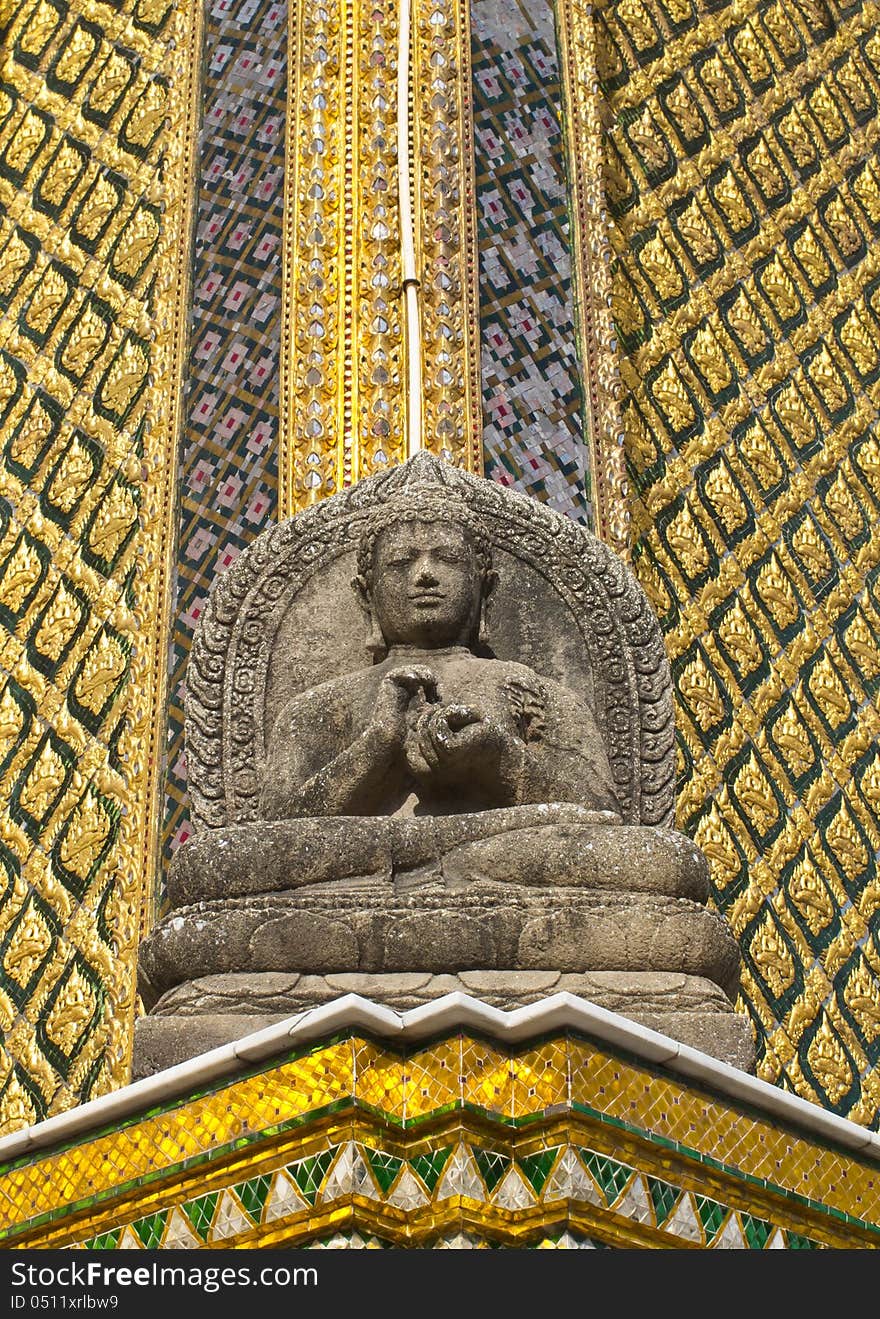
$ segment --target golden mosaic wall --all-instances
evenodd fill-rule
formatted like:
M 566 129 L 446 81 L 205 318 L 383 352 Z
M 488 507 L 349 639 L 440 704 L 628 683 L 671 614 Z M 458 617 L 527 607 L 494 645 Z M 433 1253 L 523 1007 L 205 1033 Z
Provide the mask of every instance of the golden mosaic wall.
M 713 1092 L 572 1033 L 513 1048 L 465 1033 L 399 1050 L 358 1035 L 308 1046 L 232 1080 L 223 1080 L 57 1149 L 34 1152 L 0 1170 L 0 1243 L 17 1247 L 82 1246 L 99 1249 L 305 1245 L 590 1247 L 754 1249 L 878 1248 L 880 1185 L 875 1160 L 847 1153 Z
M 808 0 L 620 0 L 597 13 L 600 75 L 607 99 L 606 178 L 615 261 L 613 306 L 622 344 L 627 454 L 633 486 L 634 556 L 639 574 L 663 623 L 676 686 L 680 750 L 679 823 L 698 840 L 710 859 L 716 898 L 740 940 L 744 956 L 743 1001 L 761 1041 L 760 1075 L 864 1123 L 876 1123 L 880 1099 L 880 952 L 877 935 L 880 894 L 875 861 L 880 835 L 880 714 L 880 568 L 880 260 L 876 238 L 880 229 L 880 30 L 876 5 Z
M 61 0 L 25 0 L 4 6 L 0 78 L 0 687 L 0 961 L 3 987 L 0 991 L 0 1132 L 11 1129 L 125 1082 L 134 999 L 132 972 L 141 906 L 152 875 L 154 815 L 163 670 L 168 508 L 172 497 L 177 367 L 182 345 L 186 187 L 193 130 L 190 77 L 195 51 L 194 8 L 160 0 L 69 6 Z
M 744 948 L 744 1004 L 762 1041 L 761 1075 L 871 1124 L 880 1104 L 876 853 L 880 839 L 880 537 L 880 262 L 871 247 L 880 228 L 880 31 L 870 5 L 829 6 L 824 0 L 619 0 L 594 15 L 606 125 L 604 156 L 632 499 L 624 511 L 612 405 L 617 388 L 599 296 L 591 341 L 584 310 L 603 260 L 603 236 L 586 232 L 603 203 L 587 175 L 576 184 L 582 341 L 598 351 L 587 367 L 606 502 L 600 525 L 620 543 L 631 515 L 634 561 L 665 627 L 677 692 L 680 736 L 680 821 L 710 856 L 717 900 Z M 152 889 L 156 784 L 174 455 L 198 32 L 195 5 L 155 0 L 69 6 L 60 0 L 0 5 L 0 519 L 0 819 L 1 1130 L 18 1126 L 125 1080 L 134 952 L 143 897 Z M 375 81 L 393 67 L 396 20 L 391 6 L 314 5 L 298 0 L 294 33 L 310 89 L 288 121 L 289 147 L 327 177 L 293 171 L 285 246 L 285 340 L 300 365 L 283 375 L 282 504 L 287 511 L 403 453 L 402 332 L 389 291 L 397 288 L 392 100 Z M 479 466 L 469 129 L 458 117 L 470 53 L 462 3 L 416 5 L 416 212 L 438 286 L 424 288 L 429 427 L 460 460 Z M 592 36 L 585 7 L 572 0 L 560 8 L 570 158 L 596 163 Z
M 0 1031 L 0 1131 L 20 1126 L 125 1082 L 138 932 L 151 923 L 156 863 L 156 793 L 159 774 L 178 439 L 177 401 L 184 358 L 200 44 L 199 5 L 186 0 L 129 0 L 85 6 L 58 0 L 23 0 L 0 11 L 0 338 L 0 862 Z M 290 66 L 286 203 L 279 466 L 282 512 L 289 512 L 405 455 L 405 348 L 401 322 L 395 131 L 396 6 L 298 1 L 290 9 Z M 422 318 L 427 443 L 474 470 L 481 466 L 473 167 L 469 111 L 470 33 L 465 0 L 418 0 L 412 18 L 413 179 Z M 581 253 L 580 290 L 601 321 L 602 353 L 586 353 L 593 416 L 614 390 L 602 286 L 604 240 L 597 236 Z M 566 19 L 566 37 L 586 87 L 594 59 L 584 12 L 575 5 Z M 599 160 L 595 101 L 580 90 L 572 150 Z M 592 217 L 601 201 L 595 167 L 578 196 L 579 215 Z M 595 336 L 583 320 L 582 344 Z M 622 541 L 626 520 L 612 523 Z

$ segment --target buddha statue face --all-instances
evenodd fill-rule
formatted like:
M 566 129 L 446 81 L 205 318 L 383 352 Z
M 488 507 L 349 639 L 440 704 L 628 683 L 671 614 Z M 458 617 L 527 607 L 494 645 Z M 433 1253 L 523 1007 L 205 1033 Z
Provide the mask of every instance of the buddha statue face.
M 373 542 L 372 563 L 367 579 L 359 578 L 362 597 L 371 621 L 373 649 L 408 646 L 426 649 L 473 645 L 477 639 L 484 603 L 495 580 L 484 555 L 479 554 L 468 531 L 460 523 L 435 520 L 402 520 L 381 530 Z

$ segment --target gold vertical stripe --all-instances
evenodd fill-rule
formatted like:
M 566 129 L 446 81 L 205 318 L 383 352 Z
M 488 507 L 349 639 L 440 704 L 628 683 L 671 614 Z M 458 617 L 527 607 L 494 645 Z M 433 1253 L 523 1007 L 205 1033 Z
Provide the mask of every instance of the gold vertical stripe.
M 401 301 L 400 233 L 395 156 L 397 4 L 392 0 L 362 5 L 359 0 L 296 0 L 290 16 L 288 92 L 280 382 L 279 514 L 285 518 L 318 499 L 405 458 L 404 421 L 406 366 Z M 481 470 L 482 458 L 473 147 L 470 114 L 470 47 L 466 0 L 419 1 L 414 12 L 412 140 L 421 271 L 422 329 L 428 340 L 423 391 L 429 446 L 472 470 Z M 322 245 L 315 242 L 314 154 L 310 107 L 316 94 L 326 97 Z M 316 31 L 324 42 L 328 59 L 315 65 Z
M 302 26 L 298 0 L 288 0 L 287 29 L 287 46 L 288 52 L 285 130 L 284 201 L 282 229 L 282 306 L 279 363 L 278 474 L 278 519 L 289 517 L 293 500 L 292 478 L 293 470 L 293 324 L 294 308 L 293 283 L 294 279 L 293 256 L 295 249 L 297 181 L 292 177 L 296 168 L 298 133 L 298 101 L 297 96 L 298 72 L 302 63 Z
M 474 140 L 470 8 L 468 0 L 458 0 L 456 19 L 457 27 L 459 70 L 457 117 L 459 128 L 459 156 L 461 163 L 460 221 L 464 256 L 463 281 L 463 316 L 465 343 L 466 426 L 463 464 L 467 469 L 480 475 L 484 473 L 482 430 L 481 336 L 479 302 L 479 265 L 476 188 L 476 165 Z
M 0 778 L 0 837 L 22 869 L 3 895 L 0 930 L 12 937 L 3 958 L 0 1133 L 33 1120 L 41 1102 L 53 1113 L 128 1080 L 138 935 L 150 915 L 159 833 L 158 788 L 161 763 L 181 382 L 184 365 L 201 23 L 198 5 L 182 2 L 169 15 L 143 0 L 116 13 L 99 6 L 92 29 L 52 6 L 19 6 L 3 55 L 4 109 L 0 151 L 19 177 L 3 177 L 0 231 L 4 270 L 2 488 L 15 513 L 0 546 L 0 590 L 7 624 L 0 646 L 0 706 L 21 737 Z M 109 122 L 96 127 L 81 110 L 100 84 L 115 98 Z M 46 75 L 53 62 L 64 69 L 63 91 Z M 31 68 L 19 57 L 23 50 L 39 62 Z
M 344 191 L 343 220 L 340 229 L 340 269 L 345 273 L 340 282 L 340 315 L 343 332 L 341 347 L 342 360 L 339 375 L 339 443 L 337 484 L 348 487 L 356 477 L 356 455 L 354 451 L 353 433 L 357 402 L 357 372 L 353 356 L 358 336 L 354 259 L 354 252 L 358 229 L 359 189 L 356 121 L 359 109 L 359 89 L 358 64 L 355 53 L 355 13 L 360 0 L 344 0 L 344 59 L 345 63 L 343 100 L 345 153 L 343 168 L 343 187 Z
M 620 390 L 615 334 L 610 309 L 609 252 L 602 181 L 602 151 L 594 31 L 590 6 L 582 0 L 557 0 L 556 13 L 562 77 L 567 174 L 572 221 L 571 231 L 577 334 L 582 377 L 583 413 L 591 459 L 595 531 L 620 554 L 629 554 L 630 522 L 619 398 Z
M 415 113 L 418 124 L 416 170 L 417 243 L 420 260 L 424 374 L 424 447 L 472 471 L 482 470 L 481 418 L 479 384 L 479 330 L 476 289 L 476 231 L 473 148 L 470 121 L 470 40 L 467 7 L 463 0 L 414 0 L 414 73 Z
M 357 396 L 355 415 L 356 480 L 405 459 L 405 391 L 406 369 L 401 288 L 402 284 L 396 116 L 397 52 L 399 36 L 399 12 L 397 0 L 375 0 L 358 8 L 358 48 L 359 82 L 357 122 L 358 166 L 355 178 L 358 192 L 357 242 L 355 248 L 356 301 L 358 321 L 356 348 Z
M 133 690 L 150 692 L 145 752 L 146 770 L 142 826 L 133 825 L 133 833 L 141 838 L 142 889 L 139 936 L 151 928 L 155 918 L 156 877 L 161 858 L 163 752 L 167 703 L 171 592 L 177 550 L 175 533 L 184 381 L 188 350 L 192 260 L 192 234 L 197 198 L 196 156 L 201 85 L 200 64 L 204 40 L 202 7 L 197 0 L 184 4 L 179 62 L 176 72 L 177 129 L 168 150 L 169 199 L 166 215 L 166 243 L 160 249 L 160 272 L 154 296 L 159 307 L 166 298 L 169 311 L 166 333 L 158 332 L 154 347 L 154 370 L 157 382 L 165 381 L 164 400 L 167 410 L 151 431 L 150 457 L 153 470 L 144 492 L 146 498 L 157 491 L 155 543 L 146 554 L 154 553 L 158 567 L 154 574 L 144 573 L 144 616 L 148 641 L 142 652 L 137 652 L 132 672 Z M 137 942 L 131 953 L 132 975 L 136 973 Z M 128 1033 L 130 1042 L 134 1003 Z
M 288 116 L 286 136 L 285 195 L 279 419 L 279 513 L 284 518 L 340 487 L 344 463 L 344 379 L 343 328 L 346 303 L 346 278 L 344 225 L 346 200 L 346 9 L 341 0 L 293 0 L 288 22 L 288 46 L 295 54 L 288 67 Z

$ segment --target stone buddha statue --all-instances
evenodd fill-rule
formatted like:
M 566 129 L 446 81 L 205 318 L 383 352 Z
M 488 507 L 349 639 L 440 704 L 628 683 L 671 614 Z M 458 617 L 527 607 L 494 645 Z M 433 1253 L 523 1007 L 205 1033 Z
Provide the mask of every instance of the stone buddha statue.
M 471 813 L 527 804 L 566 802 L 604 812 L 619 822 L 619 808 L 605 750 L 590 708 L 571 691 L 523 664 L 494 658 L 488 646 L 487 614 L 496 580 L 488 539 L 460 501 L 424 498 L 383 510 L 362 535 L 353 587 L 365 614 L 374 664 L 295 696 L 276 725 L 263 779 L 260 806 L 263 818 L 369 815 L 430 816 Z
M 396 1008 L 413 1007 L 458 988 L 503 1008 L 522 1005 L 564 988 L 745 1068 L 754 1064 L 750 1029 L 731 1007 L 738 988 L 739 952 L 722 919 L 707 909 L 708 870 L 699 849 L 670 827 L 673 785 L 671 688 L 657 624 L 631 572 L 598 539 L 534 502 L 422 455 L 263 534 L 217 584 L 195 640 L 188 675 L 187 754 L 195 833 L 176 853 L 169 875 L 170 910 L 141 946 L 141 992 L 150 1013 L 136 1024 L 135 1073 L 141 1075 L 352 990 Z

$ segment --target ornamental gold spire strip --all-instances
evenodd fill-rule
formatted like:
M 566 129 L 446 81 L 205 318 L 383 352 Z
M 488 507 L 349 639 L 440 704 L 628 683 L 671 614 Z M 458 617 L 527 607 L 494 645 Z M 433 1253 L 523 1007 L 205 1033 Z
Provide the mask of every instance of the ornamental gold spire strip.
M 477 282 L 474 159 L 470 105 L 471 66 L 469 13 L 466 0 L 414 0 L 415 40 L 414 85 L 416 111 L 417 225 L 423 336 L 424 377 L 423 382 L 425 447 L 476 472 L 482 472 L 482 429 L 479 369 L 480 354 Z
M 336 490 L 345 443 L 340 422 L 344 396 L 343 349 L 349 274 L 345 266 L 344 221 L 346 202 L 346 135 L 351 133 L 346 114 L 346 64 L 352 59 L 345 28 L 351 14 L 340 0 L 316 4 L 309 0 L 294 0 L 289 9 L 288 50 L 295 55 L 288 64 L 287 189 L 284 235 L 284 306 L 282 326 L 279 474 L 281 515 L 290 515 L 299 505 Z
M 575 293 L 575 305 L 583 403 L 584 442 L 589 445 L 594 486 L 594 530 L 620 554 L 629 556 L 630 524 L 622 420 L 619 403 L 620 385 L 616 335 L 610 309 L 609 249 L 602 177 L 602 144 L 592 6 L 581 0 L 557 0 L 556 15 L 563 83 Z
M 155 864 L 157 745 L 166 658 L 168 546 L 187 277 L 186 253 L 198 38 L 197 7 L 160 0 L 129 0 L 117 8 L 55 4 L 53 0 L 27 0 L 16 8 L 4 34 L 0 94 L 0 740 L 0 1027 L 0 1131 L 7 1131 L 127 1081 L 140 912 Z
M 394 0 L 362 5 L 355 0 L 297 0 L 290 12 L 289 48 L 297 53 L 289 68 L 288 166 L 283 262 L 284 272 L 279 463 L 280 513 L 284 517 L 407 456 L 406 393 L 407 368 L 396 142 L 398 10 Z M 415 165 L 421 328 L 424 345 L 425 447 L 447 451 L 451 460 L 475 469 L 479 467 L 476 312 L 472 264 L 473 226 L 465 207 L 473 205 L 473 190 L 463 184 L 472 165 L 461 78 L 470 76 L 466 9 L 419 0 L 413 10 L 411 157 Z

